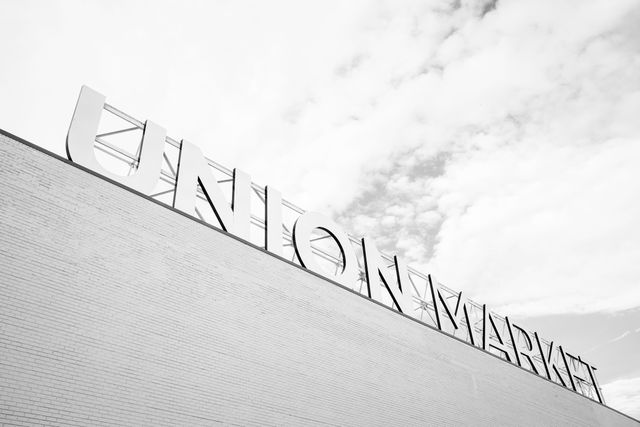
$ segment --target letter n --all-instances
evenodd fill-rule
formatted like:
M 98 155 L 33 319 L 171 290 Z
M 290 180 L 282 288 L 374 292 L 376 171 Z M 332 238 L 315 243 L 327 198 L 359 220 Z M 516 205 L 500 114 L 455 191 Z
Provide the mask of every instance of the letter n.
M 405 314 L 412 315 L 413 301 L 413 292 L 406 265 L 400 261 L 398 257 L 394 255 L 395 276 L 389 271 L 375 244 L 371 239 L 364 237 L 362 240 L 362 246 L 364 255 L 365 271 L 369 297 L 377 301 L 381 301 L 381 293 L 378 279 L 381 279 L 388 292 L 399 311 Z
M 174 208 L 178 209 L 190 215 L 194 215 L 197 193 L 197 188 L 199 184 L 222 229 L 243 239 L 250 240 L 250 198 L 251 184 L 249 175 L 234 168 L 232 202 L 231 207 L 226 200 L 218 182 L 214 176 L 206 159 L 198 147 L 183 139 L 181 146 L 173 204 Z

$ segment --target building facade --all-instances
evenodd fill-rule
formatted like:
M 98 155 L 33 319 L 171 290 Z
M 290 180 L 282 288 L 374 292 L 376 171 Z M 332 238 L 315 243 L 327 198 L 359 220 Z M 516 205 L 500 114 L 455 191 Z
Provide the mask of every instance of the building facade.
M 0 136 L 0 248 L 0 421 L 10 425 L 422 425 L 639 425 L 637 421 L 570 390 L 395 311 L 271 253 L 3 132 Z

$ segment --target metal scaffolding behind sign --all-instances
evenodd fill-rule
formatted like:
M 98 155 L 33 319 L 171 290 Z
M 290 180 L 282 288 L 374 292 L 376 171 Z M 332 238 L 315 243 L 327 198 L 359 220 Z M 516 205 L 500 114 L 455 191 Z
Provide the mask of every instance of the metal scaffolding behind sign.
M 433 277 L 408 267 L 408 276 L 412 289 L 411 310 L 404 310 L 405 314 L 472 345 L 577 392 L 593 400 L 604 403 L 604 399 L 596 379 L 594 367 L 549 341 L 539 337 L 536 332 L 526 330 L 514 324 L 507 318 L 487 310 L 485 305 L 476 302 L 436 281 Z M 114 173 L 126 176 L 134 174 L 138 168 L 142 152 L 142 137 L 146 124 L 105 102 L 99 130 L 95 137 L 96 158 L 100 164 Z M 150 197 L 172 207 L 176 184 L 181 142 L 166 136 L 159 179 Z M 329 278 L 344 267 L 344 255 L 326 232 L 316 229 L 311 242 L 312 253 Z M 266 249 L 265 188 L 251 182 L 250 221 L 250 242 Z M 295 222 L 305 211 L 289 201 L 281 199 L 282 215 L 283 257 L 301 266 L 294 247 L 293 230 Z M 351 289 L 368 297 L 362 240 L 349 234 L 348 238 L 355 252 L 359 270 L 358 276 Z M 231 200 L 234 171 L 210 159 L 206 159 L 209 168 L 225 194 L 227 200 Z M 201 220 L 221 229 L 219 220 L 212 211 L 203 189 L 198 185 L 195 215 Z M 387 292 L 381 291 L 381 302 L 392 308 L 399 309 Z M 389 270 L 395 267 L 394 257 L 380 253 Z

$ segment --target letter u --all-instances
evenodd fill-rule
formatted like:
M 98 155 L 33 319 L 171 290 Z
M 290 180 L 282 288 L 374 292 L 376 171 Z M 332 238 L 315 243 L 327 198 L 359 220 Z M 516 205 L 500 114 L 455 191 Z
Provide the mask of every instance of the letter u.
M 94 149 L 94 143 L 105 101 L 105 96 L 86 86 L 82 86 L 67 136 L 66 147 L 68 158 L 72 161 L 102 175 L 147 195 L 151 194 L 160 177 L 166 132 L 163 128 L 150 121 L 145 123 L 137 171 L 131 175 L 125 176 L 114 174 L 105 169 L 97 160 Z

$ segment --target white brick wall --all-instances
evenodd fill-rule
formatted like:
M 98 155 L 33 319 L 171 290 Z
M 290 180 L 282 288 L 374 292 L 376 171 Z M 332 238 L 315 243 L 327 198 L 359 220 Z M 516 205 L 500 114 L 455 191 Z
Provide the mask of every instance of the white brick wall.
M 639 425 L 634 420 L 395 313 L 257 249 L 9 137 L 0 134 L 0 421 L 8 425 L 261 425 L 609 425 Z

